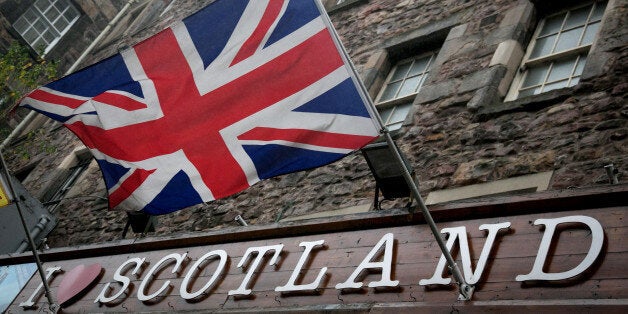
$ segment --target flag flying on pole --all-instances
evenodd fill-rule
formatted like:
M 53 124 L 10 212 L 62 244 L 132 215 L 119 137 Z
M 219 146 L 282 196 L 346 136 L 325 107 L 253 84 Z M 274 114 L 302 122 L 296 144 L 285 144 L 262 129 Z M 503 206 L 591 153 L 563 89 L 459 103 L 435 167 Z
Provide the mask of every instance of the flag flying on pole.
M 63 123 L 81 139 L 99 163 L 108 190 L 110 207 L 144 211 L 150 214 L 161 214 L 234 194 L 263 179 L 328 164 L 365 145 L 378 136 L 379 127 L 371 117 L 363 96 L 358 91 L 351 69 L 344 62 L 314 0 L 218 0 L 188 18 L 121 53 L 33 91 L 20 103 Z

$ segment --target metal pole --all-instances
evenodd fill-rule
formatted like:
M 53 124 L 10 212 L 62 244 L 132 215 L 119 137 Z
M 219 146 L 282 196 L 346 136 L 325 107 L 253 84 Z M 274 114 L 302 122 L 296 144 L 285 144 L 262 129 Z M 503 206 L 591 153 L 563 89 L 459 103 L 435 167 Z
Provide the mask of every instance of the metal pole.
M 396 146 L 388 129 L 384 124 L 373 102 L 368 93 L 368 91 L 359 77 L 354 65 L 348 55 L 338 36 L 324 7 L 319 0 L 314 0 L 329 31 L 345 63 L 350 66 L 354 82 L 359 86 L 362 99 L 367 103 L 370 112 L 372 116 L 381 128 L 381 132 L 385 139 L 398 164 L 403 170 L 403 175 L 406 182 L 410 188 L 413 196 L 416 200 L 423 215 L 442 252 L 446 259 L 449 267 L 455 280 L 459 286 L 459 300 L 470 300 L 474 289 L 473 285 L 469 285 L 466 281 L 459 268 L 446 246 L 445 241 L 441 238 L 440 233 L 429 211 L 424 202 L 417 186 L 413 179 L 409 170 L 404 162 L 398 147 Z
M 384 136 L 399 165 L 400 165 L 403 170 L 403 175 L 406 182 L 411 189 L 412 194 L 416 199 L 420 209 L 438 244 L 441 250 L 443 255 L 446 259 L 453 276 L 459 286 L 459 300 L 470 300 L 474 289 L 474 286 L 468 284 L 465 279 L 447 247 L 445 241 L 441 238 L 440 233 L 432 217 L 421 196 L 417 186 L 412 178 L 411 174 L 404 163 L 399 149 L 395 144 L 390 134 L 387 129 L 385 129 Z
M 0 149 L 0 159 L 2 168 L 7 179 L 7 183 L 10 194 L 12 195 L 14 199 L 13 201 L 15 204 L 19 214 L 20 219 L 29 243 L 31 249 L 33 253 L 39 274 L 42 280 L 43 285 L 45 290 L 45 294 L 49 304 L 49 308 L 53 313 L 57 313 L 59 307 L 53 298 L 51 293 L 50 288 L 45 275 L 41 261 L 37 252 L 37 249 L 33 239 L 31 236 L 24 218 L 20 204 L 21 200 L 20 196 L 16 195 L 15 190 L 13 186 L 12 178 L 9 174 L 4 157 Z

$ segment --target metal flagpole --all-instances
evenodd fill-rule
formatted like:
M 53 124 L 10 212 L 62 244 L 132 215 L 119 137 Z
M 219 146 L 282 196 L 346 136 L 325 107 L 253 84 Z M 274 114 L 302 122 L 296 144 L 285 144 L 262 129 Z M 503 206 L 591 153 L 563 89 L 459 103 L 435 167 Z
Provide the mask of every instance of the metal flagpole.
M 467 283 L 458 266 L 447 248 L 444 240 L 440 237 L 440 233 L 428 209 L 425 204 L 417 186 L 412 177 L 410 172 L 402 158 L 401 154 L 388 129 L 384 124 L 373 102 L 368 93 L 368 91 L 359 77 L 354 65 L 340 40 L 322 3 L 318 0 L 314 0 L 331 35 L 345 63 L 350 65 L 352 72 L 352 79 L 360 88 L 360 93 L 363 100 L 368 104 L 370 113 L 381 128 L 381 132 L 385 139 L 398 164 L 403 170 L 403 175 L 406 182 L 410 188 L 412 195 L 417 201 L 420 209 L 436 240 L 442 252 L 446 259 L 453 276 L 459 287 L 459 300 L 470 300 L 474 289 L 474 286 Z
M 28 240 L 31 249 L 33 253 L 39 274 L 42 280 L 43 285 L 45 290 L 45 294 L 49 304 L 49 308 L 53 313 L 57 313 L 59 306 L 54 300 L 51 293 L 50 288 L 45 275 L 41 261 L 37 252 L 36 246 L 32 237 L 31 236 L 24 218 L 20 203 L 21 199 L 15 192 L 13 185 L 12 178 L 9 174 L 3 154 L 0 149 L 0 158 L 1 166 L 4 172 L 6 179 L 10 195 L 14 196 L 13 197 L 13 201 L 15 204 L 19 214 L 20 219 Z

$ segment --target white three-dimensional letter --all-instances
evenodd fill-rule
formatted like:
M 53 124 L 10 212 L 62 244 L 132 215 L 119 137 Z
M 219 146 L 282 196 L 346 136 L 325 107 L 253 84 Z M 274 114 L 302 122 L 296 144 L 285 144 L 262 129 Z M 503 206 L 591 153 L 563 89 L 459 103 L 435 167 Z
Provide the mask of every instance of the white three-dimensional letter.
M 115 272 L 112 279 L 122 284 L 122 286 L 118 292 L 110 297 L 106 297 L 105 295 L 111 288 L 111 284 L 112 283 L 108 282 L 101 291 L 94 303 L 108 303 L 116 299 L 121 295 L 126 292 L 130 285 L 131 281 L 128 277 L 121 274 L 131 263 L 135 263 L 135 266 L 130 274 L 138 276 L 141 269 L 145 262 L 145 258 L 131 258 L 119 266 Z
M 533 223 L 536 225 L 545 225 L 545 229 L 534 265 L 532 270 L 529 274 L 516 276 L 516 281 L 539 280 L 560 280 L 570 278 L 576 276 L 584 271 L 593 264 L 601 251 L 604 240 L 604 232 L 602 227 L 596 219 L 586 216 L 569 216 L 565 217 L 552 219 L 538 219 Z M 573 223 L 578 222 L 586 225 L 591 231 L 591 244 L 588 252 L 584 259 L 579 265 L 572 269 L 564 272 L 556 273 L 545 273 L 543 269 L 554 233 L 558 224 L 565 223 Z
M 202 294 L 213 285 L 215 281 L 218 277 L 223 271 L 227 261 L 228 257 L 227 253 L 223 250 L 215 250 L 205 254 L 201 257 L 193 264 L 181 283 L 180 289 L 180 293 L 181 297 L 187 300 L 195 298 Z M 193 293 L 188 292 L 187 289 L 190 281 L 200 267 L 200 265 L 211 257 L 217 257 L 220 259 L 219 264 L 214 272 L 212 276 L 209 280 L 202 288 L 197 291 Z
M 443 228 L 441 233 L 449 233 L 449 237 L 446 246 L 450 252 L 457 238 L 459 240 L 459 244 L 465 281 L 469 284 L 474 284 L 478 282 L 481 277 L 495 239 L 499 230 L 511 227 L 509 222 L 494 224 L 484 224 L 479 227 L 480 230 L 488 230 L 488 235 L 478 261 L 475 272 L 472 269 L 469 244 L 465 227 Z M 451 278 L 443 278 L 442 276 L 446 263 L 446 259 L 442 253 L 434 275 L 429 279 L 423 279 L 419 281 L 419 285 L 433 285 L 435 284 L 446 285 L 451 282 Z
M 319 273 L 315 281 L 309 284 L 295 285 L 296 280 L 300 273 L 303 266 L 308 259 L 310 253 L 315 246 L 323 246 L 324 240 L 317 240 L 319 241 L 307 242 L 301 242 L 299 245 L 305 247 L 304 251 L 301 256 L 288 282 L 285 286 L 277 286 L 274 291 L 281 292 L 302 291 L 313 290 L 317 289 L 323 277 L 327 270 L 327 267 L 323 267 Z
M 187 256 L 187 252 L 182 255 L 177 253 L 173 253 L 164 257 L 153 266 L 148 272 L 145 276 L 140 285 L 138 289 L 137 296 L 140 301 L 147 301 L 156 297 L 164 291 L 170 284 L 170 280 L 166 280 L 162 286 L 155 292 L 147 296 L 145 293 L 146 288 L 155 275 L 157 271 L 168 264 L 167 261 L 171 259 L 175 261 L 175 265 L 170 273 L 177 273 Z
M 243 267 L 249 256 L 256 252 L 257 254 L 252 263 L 249 267 L 246 275 L 239 288 L 235 290 L 230 290 L 227 295 L 248 295 L 251 293 L 251 289 L 247 289 L 248 284 L 253 274 L 258 268 L 263 257 L 268 251 L 274 251 L 273 257 L 271 259 L 269 265 L 275 265 L 283 248 L 283 244 L 278 244 L 280 245 L 257 247 L 249 247 L 240 261 L 237 266 L 239 268 Z
M 391 274 L 393 251 L 393 247 L 394 237 L 392 233 L 385 234 L 368 254 L 348 279 L 344 283 L 340 283 L 335 286 L 336 289 L 357 289 L 363 286 L 363 282 L 355 282 L 356 278 L 363 270 L 373 268 L 382 268 L 382 276 L 381 281 L 371 282 L 367 285 L 370 287 L 393 287 L 398 286 L 399 281 L 395 280 L 396 281 L 391 280 Z M 384 252 L 384 259 L 380 262 L 370 262 L 380 251 L 385 243 Z

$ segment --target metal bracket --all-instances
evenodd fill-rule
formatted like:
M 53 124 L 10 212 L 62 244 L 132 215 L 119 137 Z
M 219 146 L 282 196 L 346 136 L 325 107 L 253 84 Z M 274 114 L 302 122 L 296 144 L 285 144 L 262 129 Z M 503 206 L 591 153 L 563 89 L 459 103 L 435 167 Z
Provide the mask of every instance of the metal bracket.
M 460 284 L 459 283 L 459 287 L 460 293 L 457 300 L 461 301 L 467 301 L 471 300 L 475 287 L 474 285 L 471 285 L 464 283 Z
M 475 289 L 475 286 L 470 284 L 466 283 L 466 281 L 458 281 L 457 278 L 459 276 L 463 279 L 462 274 L 458 273 L 457 277 L 455 272 L 459 272 L 459 270 L 456 263 L 454 263 L 454 267 L 450 266 L 448 266 L 450 273 L 454 274 L 454 278 L 459 287 L 459 291 L 460 293 L 458 297 L 459 302 L 460 301 L 467 301 L 471 300 L 473 293 Z

